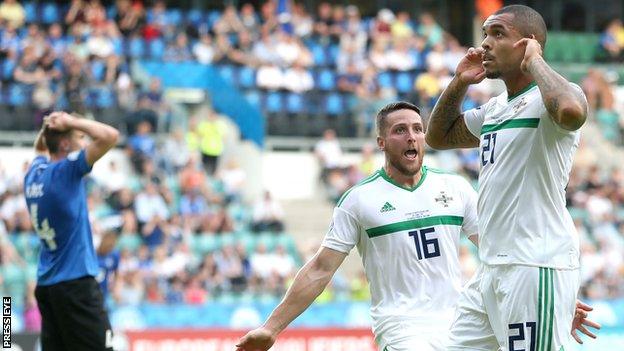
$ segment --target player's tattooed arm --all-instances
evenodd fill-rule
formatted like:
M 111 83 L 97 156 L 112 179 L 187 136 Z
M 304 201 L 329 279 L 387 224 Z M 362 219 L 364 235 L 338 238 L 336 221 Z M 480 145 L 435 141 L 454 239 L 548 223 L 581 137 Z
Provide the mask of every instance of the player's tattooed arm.
M 461 103 L 467 90 L 468 85 L 462 84 L 456 77 L 444 91 L 438 100 L 430 116 L 428 123 L 426 135 L 426 141 L 428 145 L 435 149 L 470 148 L 479 146 L 479 139 L 474 136 L 468 129 L 465 123 L 463 115 L 460 110 Z
M 535 39 L 525 38 L 514 44 L 517 46 L 525 46 L 525 54 L 524 59 L 521 65 L 522 70 L 530 74 L 537 84 L 540 90 L 544 104 L 554 122 L 562 128 L 568 130 L 578 130 L 584 123 L 587 116 L 587 103 L 585 98 L 580 90 L 573 86 L 563 77 L 551 68 L 544 60 L 542 56 L 542 49 L 539 43 Z

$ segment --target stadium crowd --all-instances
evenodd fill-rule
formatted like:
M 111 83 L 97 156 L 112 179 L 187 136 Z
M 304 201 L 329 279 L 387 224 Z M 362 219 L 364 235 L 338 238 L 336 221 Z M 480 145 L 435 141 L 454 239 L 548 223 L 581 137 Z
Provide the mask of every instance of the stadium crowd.
M 117 232 L 116 251 L 103 253 L 118 270 L 109 287 L 109 300 L 116 305 L 136 305 L 143 302 L 200 304 L 210 300 L 245 298 L 273 300 L 281 296 L 294 273 L 316 248 L 298 248 L 283 224 L 283 209 L 268 193 L 252 202 L 243 201 L 245 174 L 234 159 L 219 162 L 226 125 L 211 110 L 190 120 L 187 130 L 170 129 L 165 139 L 157 141 L 154 131 L 161 131 L 170 111 L 159 80 L 154 78 L 141 84 L 132 78 L 132 61 L 144 57 L 170 62 L 192 61 L 207 64 L 253 67 L 253 89 L 301 94 L 332 90 L 349 97 L 348 108 L 356 117 L 359 135 L 371 135 L 374 112 L 388 101 L 402 98 L 421 105 L 426 116 L 466 50 L 427 13 L 420 13 L 416 21 L 408 12 L 381 11 L 373 18 L 362 18 L 357 7 L 321 3 L 313 14 L 301 4 L 294 4 L 290 26 L 279 25 L 274 2 L 265 2 L 260 8 L 227 6 L 223 12 L 182 11 L 167 8 L 163 0 L 146 7 L 141 1 L 119 0 L 108 9 L 97 0 L 73 0 L 69 6 L 21 4 L 15 0 L 4 0 L 0 6 L 0 49 L 3 98 L 10 103 L 31 101 L 38 111 L 32 127 L 40 125 L 42 116 L 56 107 L 88 115 L 93 108 L 115 104 L 125 112 L 123 125 L 127 138 L 127 155 L 133 170 L 128 174 L 115 162 L 108 163 L 106 177 L 89 179 L 89 205 L 97 247 L 108 232 Z M 596 299 L 624 297 L 624 172 L 598 168 L 594 160 L 576 166 L 567 189 L 569 206 L 580 234 L 582 257 L 582 297 Z M 0 165 L 0 291 L 26 305 L 27 321 L 37 319 L 32 297 L 39 241 L 27 216 L 22 186 L 23 173 L 7 171 L 8 163 Z M 336 132 L 327 131 L 316 149 L 330 199 L 336 201 L 345 190 L 375 170 L 374 147 L 364 146 L 360 163 L 345 166 Z M 620 144 L 624 113 L 614 77 L 593 69 L 581 84 L 606 139 Z M 345 282 L 339 276 L 319 300 L 367 300 L 367 286 L 361 276 Z M 479 169 L 479 154 L 471 151 L 437 153 L 438 162 L 475 180 Z M 477 266 L 476 250 L 466 242 L 459 253 L 467 278 Z M 488 90 L 477 87 L 469 90 L 464 109 L 478 106 L 491 98 Z M 29 97 L 25 100 L 11 93 L 14 86 Z M 592 153 L 583 145 L 579 152 Z

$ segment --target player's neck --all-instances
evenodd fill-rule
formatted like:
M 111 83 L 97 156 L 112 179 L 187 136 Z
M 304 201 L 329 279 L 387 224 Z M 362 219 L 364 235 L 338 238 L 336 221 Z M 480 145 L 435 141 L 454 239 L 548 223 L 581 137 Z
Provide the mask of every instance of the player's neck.
M 418 184 L 422 176 L 422 167 L 420 167 L 417 173 L 412 176 L 404 174 L 394 167 L 387 161 L 384 167 L 385 173 L 396 183 L 401 186 L 408 188 L 412 188 Z
M 526 75 L 520 72 L 519 74 L 509 77 L 504 80 L 506 87 L 508 95 L 506 96 L 513 96 L 524 90 L 526 88 L 535 81 L 530 75 Z
M 67 157 L 68 153 L 64 152 L 59 152 L 51 154 L 50 155 L 50 160 L 53 162 L 59 161 Z

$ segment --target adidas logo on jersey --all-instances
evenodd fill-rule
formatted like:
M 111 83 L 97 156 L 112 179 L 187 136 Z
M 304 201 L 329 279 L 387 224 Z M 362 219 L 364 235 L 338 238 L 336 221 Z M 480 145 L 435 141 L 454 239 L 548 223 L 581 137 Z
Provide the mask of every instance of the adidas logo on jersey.
M 385 202 L 385 203 L 381 209 L 380 212 L 386 212 L 394 210 L 396 210 L 396 208 L 388 202 Z

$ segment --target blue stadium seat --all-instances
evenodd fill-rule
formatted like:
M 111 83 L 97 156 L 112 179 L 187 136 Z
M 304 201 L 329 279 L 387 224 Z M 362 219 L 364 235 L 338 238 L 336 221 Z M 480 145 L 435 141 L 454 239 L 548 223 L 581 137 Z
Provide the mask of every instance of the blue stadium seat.
M 186 22 L 189 24 L 196 26 L 200 24 L 205 20 L 205 15 L 203 14 L 201 10 L 194 8 L 189 11 L 186 15 Z
M 145 46 L 146 46 L 145 42 L 142 38 L 138 37 L 134 37 L 128 41 L 128 45 L 127 54 L 132 58 L 141 58 L 144 56 L 145 52 Z
M 395 85 L 396 85 L 397 92 L 402 93 L 407 93 L 413 91 L 414 76 L 411 74 L 407 72 L 401 72 L 396 75 L 396 81 Z
M 124 55 L 124 41 L 123 37 L 118 37 L 120 38 L 113 38 L 111 39 L 113 44 L 115 54 L 120 56 L 123 55 Z
M 217 69 L 220 76 L 225 80 L 230 83 L 234 83 L 234 72 L 234 67 L 230 65 L 222 65 L 217 68 Z
M 322 69 L 317 75 L 315 81 L 316 88 L 322 90 L 327 91 L 331 91 L 336 89 L 336 76 L 334 71 L 327 69 Z
M 159 38 L 156 38 L 150 42 L 149 49 L 149 53 L 151 58 L 153 59 L 157 59 L 161 60 L 164 55 L 166 46 L 164 40 Z
M 391 73 L 387 72 L 380 72 L 378 75 L 378 82 L 380 86 L 380 87 L 384 88 L 393 87 L 393 81 Z
M 283 97 L 281 93 L 277 92 L 270 92 L 265 96 L 264 108 L 267 112 L 272 113 L 281 113 L 284 109 Z
M 112 89 L 108 88 L 103 88 L 98 90 L 96 95 L 95 106 L 98 108 L 104 108 L 102 109 L 112 108 L 116 104 L 116 100 L 115 95 Z
M 239 71 L 238 78 L 238 82 L 241 87 L 246 88 L 251 88 L 255 87 L 256 75 L 256 70 L 248 66 L 243 66 Z
M 338 56 L 340 52 L 340 47 L 336 44 L 334 44 L 330 46 L 328 50 L 329 58 L 329 64 L 335 66 L 337 61 Z
M 26 22 L 29 23 L 37 21 L 37 11 L 36 4 L 32 2 L 24 2 L 23 5 L 25 12 Z
M 56 4 L 52 3 L 45 3 L 41 5 L 41 21 L 46 24 L 50 24 L 58 22 L 60 18 L 58 6 Z
M 248 102 L 253 106 L 259 108 L 260 108 L 261 104 L 261 98 L 260 93 L 256 90 L 252 90 L 245 93 L 245 97 Z
M 2 75 L 1 79 L 4 80 L 8 80 L 12 79 L 14 69 L 15 69 L 17 63 L 13 60 L 9 59 L 5 59 L 2 63 L 2 69 L 1 71 Z
M 27 89 L 23 86 L 19 84 L 13 84 L 9 86 L 8 90 L 7 103 L 11 106 L 18 106 L 26 104 L 29 100 Z
M 289 93 L 286 98 L 286 111 L 289 113 L 295 114 L 304 113 L 305 111 L 305 106 L 304 99 L 302 94 L 293 93 Z
M 212 28 L 217 21 L 218 21 L 221 16 L 221 13 L 222 12 L 214 10 L 216 11 L 211 11 L 208 13 L 207 22 L 209 28 Z
M 324 112 L 329 115 L 340 115 L 344 113 L 345 103 L 344 98 L 340 94 L 336 93 L 331 93 L 326 96 L 323 106 L 324 106 Z
M 93 60 L 91 63 L 90 68 L 91 74 L 94 79 L 100 82 L 104 81 L 106 70 L 106 66 L 102 61 L 98 60 Z
M 112 19 L 117 15 L 117 10 L 116 6 L 109 6 L 106 10 L 107 14 L 107 18 Z
M 315 66 L 326 66 L 328 63 L 327 55 L 324 47 L 316 43 L 312 43 L 309 49 L 310 49 L 311 53 L 313 57 L 313 61 Z
M 165 12 L 165 15 L 167 23 L 175 25 L 181 23 L 183 18 L 182 11 L 178 9 L 170 9 Z

